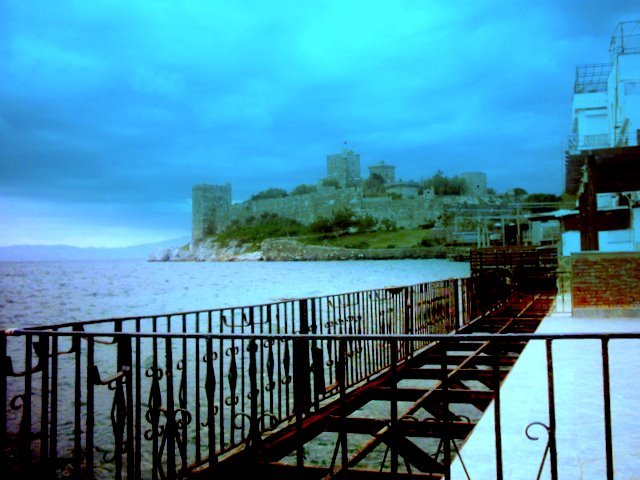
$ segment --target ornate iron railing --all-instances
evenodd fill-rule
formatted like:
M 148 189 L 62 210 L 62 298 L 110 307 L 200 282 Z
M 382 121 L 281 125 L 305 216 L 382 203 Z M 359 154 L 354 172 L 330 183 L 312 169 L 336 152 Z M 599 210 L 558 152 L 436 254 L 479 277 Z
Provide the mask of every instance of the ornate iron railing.
M 400 353 L 403 359 L 431 341 L 424 335 L 450 333 L 503 301 L 508 293 L 503 278 L 493 275 L 295 300 L 286 300 L 269 304 L 150 316 L 87 321 L 4 331 L 0 339 L 0 393 L 6 404 L 0 417 L 0 468 L 16 471 L 48 470 L 76 477 L 167 478 L 184 476 L 191 467 L 216 459 L 245 443 L 254 435 L 300 417 L 339 394 L 335 365 L 339 362 L 338 339 L 345 336 L 419 334 L 421 339 L 403 343 Z M 359 341 L 349 341 L 346 352 L 349 362 L 341 388 L 352 388 L 390 367 L 390 353 L 384 340 Z M 313 340 L 298 337 L 306 334 L 323 335 Z

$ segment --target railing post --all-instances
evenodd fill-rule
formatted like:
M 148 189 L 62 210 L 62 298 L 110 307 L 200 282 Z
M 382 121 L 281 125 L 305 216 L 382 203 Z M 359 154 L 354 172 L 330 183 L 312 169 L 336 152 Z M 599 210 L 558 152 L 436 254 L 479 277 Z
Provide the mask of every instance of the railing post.
M 550 458 L 551 480 L 558 480 L 557 461 L 556 438 L 556 425 L 555 404 L 554 381 L 553 361 L 552 350 L 552 340 L 548 338 L 545 342 L 546 348 L 547 369 L 548 385 L 548 398 L 549 420 L 549 448 Z
M 87 340 L 87 363 L 86 367 L 87 397 L 86 403 L 87 407 L 86 416 L 87 417 L 86 424 L 86 472 L 87 478 L 93 478 L 94 460 L 94 433 L 95 420 L 94 416 L 95 400 L 94 389 L 96 382 L 95 376 L 94 355 L 94 338 L 90 336 Z
M 340 403 L 343 408 L 346 402 L 347 362 L 347 344 L 345 340 L 340 340 L 339 345 L 339 359 L 337 363 L 337 370 L 336 375 L 339 386 Z M 340 414 L 341 423 L 339 435 L 339 441 L 341 445 L 341 461 L 342 473 L 347 474 L 349 465 L 348 462 L 348 441 L 345 422 L 345 418 L 346 414 L 345 410 L 341 407 Z
M 74 436 L 73 459 L 73 478 L 81 478 L 82 458 L 82 447 L 81 443 L 82 435 L 81 410 L 82 399 L 81 384 L 81 337 L 75 334 L 72 338 L 72 351 L 74 352 L 75 374 L 74 421 Z M 72 330 L 77 331 L 83 330 L 81 326 L 74 326 Z
M 397 382 L 398 344 L 397 340 L 391 340 L 390 344 L 391 366 L 390 364 L 391 380 L 390 416 L 391 450 L 391 466 L 390 464 L 391 473 L 395 475 L 398 471 L 398 459 L 397 438 L 398 432 L 397 430 L 398 414 Z
M 297 418 L 301 421 L 303 415 L 308 412 L 311 404 L 310 381 L 311 369 L 310 371 L 309 348 L 309 340 L 305 339 L 297 339 L 293 343 L 293 379 L 294 401 L 294 410 Z M 307 335 L 309 332 L 307 299 L 299 300 L 299 331 L 301 335 Z
M 133 405 L 132 348 L 132 339 L 128 336 L 121 336 L 118 340 L 118 371 L 123 372 L 123 382 L 125 390 L 125 403 L 124 420 L 126 423 L 126 434 L 125 451 L 127 467 L 127 478 L 133 479 L 135 475 L 134 444 L 134 426 L 133 422 L 134 410 Z
M 603 378 L 604 413 L 605 433 L 607 476 L 608 480 L 614 480 L 613 450 L 612 439 L 612 430 L 610 388 L 610 383 L 608 338 L 602 338 L 602 356 Z
M 8 372 L 7 357 L 7 335 L 5 331 L 0 331 L 0 397 L 2 400 L 3 405 L 0 414 L 0 469 L 5 472 L 7 472 L 7 412 L 8 408 L 7 399 L 7 376 Z
M 40 441 L 40 461 L 45 470 L 49 468 L 49 415 L 50 411 L 49 406 L 49 399 L 50 395 L 49 386 L 49 335 L 43 334 L 39 336 L 37 356 L 41 367 L 41 384 Z
M 494 401 L 494 427 L 496 458 L 496 480 L 503 480 L 503 467 L 502 444 L 501 415 L 500 379 L 501 375 L 500 368 L 500 344 L 494 340 L 491 344 L 493 348 L 493 363 L 492 367 L 493 377 Z
M 215 372 L 213 363 L 215 359 L 213 353 L 212 340 L 209 336 L 206 340 L 206 354 L 205 352 L 206 368 L 205 389 L 207 400 L 207 418 L 208 446 L 209 452 L 208 456 L 209 468 L 208 467 L 209 478 L 215 478 L 215 467 L 217 463 L 216 446 L 216 422 L 215 424 L 216 408 L 215 401 L 216 381 Z
M 441 409 L 442 407 L 440 421 L 442 426 L 441 431 L 441 439 L 443 450 L 443 467 L 444 479 L 449 480 L 451 477 L 451 449 L 449 433 L 449 413 L 450 415 L 448 392 L 449 387 L 448 354 L 448 345 L 446 340 L 440 341 L 441 353 L 441 390 L 442 396 Z
M 405 288 L 403 293 L 404 299 L 404 334 L 409 335 L 414 333 L 414 326 L 413 303 L 415 298 L 414 291 L 412 287 Z M 404 348 L 404 356 L 407 357 L 411 356 L 413 352 L 413 342 L 410 340 L 406 340 Z
M 175 452 L 176 425 L 175 420 L 176 415 L 174 399 L 173 378 L 173 362 L 172 341 L 172 337 L 166 337 L 165 342 L 165 349 L 166 361 L 165 368 L 166 390 L 166 421 L 164 434 L 166 439 L 167 471 L 166 475 L 168 479 L 177 479 Z

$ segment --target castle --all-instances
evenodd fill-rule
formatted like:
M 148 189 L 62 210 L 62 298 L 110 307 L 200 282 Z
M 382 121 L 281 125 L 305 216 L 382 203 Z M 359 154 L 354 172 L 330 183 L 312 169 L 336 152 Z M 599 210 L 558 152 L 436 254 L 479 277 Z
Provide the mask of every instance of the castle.
M 488 192 L 486 174 L 479 172 L 470 172 L 460 175 L 464 182 L 462 195 L 435 195 L 433 191 L 428 189 L 421 191 L 417 182 L 398 182 L 395 177 L 395 166 L 380 162 L 369 167 L 370 175 L 378 175 L 384 182 L 385 191 L 391 196 L 367 197 L 363 191 L 364 180 L 361 176 L 360 155 L 345 148 L 341 153 L 327 155 L 327 176 L 317 184 L 317 191 L 298 195 L 291 195 L 280 198 L 256 199 L 237 204 L 231 202 L 231 184 L 217 185 L 200 184 L 193 187 L 192 196 L 192 239 L 194 243 L 223 230 L 234 220 L 240 221 L 266 213 L 272 213 L 308 224 L 320 217 L 331 217 L 335 211 L 348 207 L 360 216 L 370 215 L 377 220 L 389 219 L 399 227 L 416 228 L 426 223 L 436 221 L 444 211 L 461 206 L 479 205 Z

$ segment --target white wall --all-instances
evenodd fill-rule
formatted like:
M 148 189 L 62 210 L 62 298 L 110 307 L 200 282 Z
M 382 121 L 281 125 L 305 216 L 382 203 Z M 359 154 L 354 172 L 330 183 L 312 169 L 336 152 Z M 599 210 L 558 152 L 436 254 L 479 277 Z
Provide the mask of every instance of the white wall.
M 633 233 L 631 229 L 627 229 L 625 230 L 603 231 L 598 232 L 599 251 L 604 252 L 610 252 L 633 251 L 634 249 L 633 240 Z
M 640 208 L 635 208 L 632 210 L 631 229 L 598 232 L 599 251 L 604 252 L 640 251 Z M 565 256 L 580 252 L 580 231 L 568 231 L 562 233 L 562 255 Z
M 637 130 L 640 129 L 640 54 L 628 54 L 626 55 L 617 55 L 610 76 L 608 84 L 609 89 L 610 105 L 613 105 L 617 94 L 617 102 L 615 115 L 612 111 L 611 119 L 616 121 L 620 126 L 627 120 L 627 127 L 624 133 L 628 136 L 628 145 L 633 146 L 638 145 L 637 136 Z
M 572 254 L 580 252 L 580 231 L 568 231 L 562 233 L 562 256 L 568 256 Z

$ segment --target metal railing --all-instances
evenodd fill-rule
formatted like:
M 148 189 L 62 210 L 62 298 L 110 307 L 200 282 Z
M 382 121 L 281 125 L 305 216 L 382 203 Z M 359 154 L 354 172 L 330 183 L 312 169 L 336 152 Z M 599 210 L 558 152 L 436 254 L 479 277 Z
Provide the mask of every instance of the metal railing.
M 413 335 L 399 346 L 399 359 L 405 359 L 433 340 L 429 335 L 450 333 L 499 305 L 510 294 L 503 277 L 495 275 L 474 277 L 249 306 L 141 317 L 108 319 L 4 331 L 0 337 L 0 393 L 6 402 L 0 418 L 0 467 L 3 471 L 25 473 L 46 472 L 78 478 L 181 478 L 200 464 L 214 465 L 218 459 L 272 429 L 301 418 L 337 396 L 341 389 L 357 386 L 388 369 L 392 360 L 386 336 Z M 335 371 L 342 355 L 348 357 L 343 377 Z M 340 351 L 341 338 L 352 339 Z
M 265 398 L 275 390 L 267 388 L 268 364 L 260 361 L 265 345 L 283 344 L 298 352 L 314 345 L 337 352 L 334 363 L 329 367 L 334 373 L 336 392 L 343 395 L 349 383 L 351 358 L 360 351 L 387 351 L 390 372 L 397 372 L 405 360 L 400 353 L 408 345 L 441 342 L 442 374 L 438 388 L 444 392 L 455 388 L 446 351 L 469 342 L 487 342 L 487 351 L 498 355 L 489 368 L 487 378 L 499 382 L 502 367 L 498 357 L 503 345 L 529 341 L 544 342 L 546 354 L 539 367 L 547 370 L 547 416 L 530 424 L 522 434 L 531 439 L 529 427 L 534 423 L 545 428 L 548 435 L 546 446 L 540 448 L 539 470 L 531 472 L 530 478 L 540 478 L 540 472 L 549 471 L 551 479 L 557 479 L 562 456 L 572 452 L 559 452 L 557 437 L 557 389 L 554 342 L 599 342 L 602 369 L 596 373 L 601 390 L 594 392 L 603 398 L 601 414 L 604 442 L 602 454 L 606 468 L 606 478 L 613 479 L 615 471 L 612 420 L 616 415 L 611 406 L 611 375 L 609 349 L 611 343 L 620 340 L 640 341 L 640 334 L 567 334 L 545 335 L 534 334 L 412 335 L 353 335 L 233 334 L 111 334 L 114 345 L 157 340 L 169 346 L 164 353 L 166 371 L 158 367 L 149 373 L 167 372 L 162 376 L 155 375 L 149 389 L 149 402 L 132 401 L 138 395 L 128 387 L 136 384 L 136 375 L 126 368 L 109 379 L 101 380 L 95 373 L 89 374 L 94 380 L 85 384 L 86 399 L 81 410 L 76 412 L 83 427 L 67 432 L 77 439 L 69 445 L 71 458 L 51 457 L 52 448 L 60 449 L 63 427 L 54 432 L 40 429 L 54 418 L 40 416 L 26 399 L 36 391 L 35 379 L 36 365 L 22 376 L 25 385 L 34 387 L 11 400 L 11 405 L 23 411 L 18 425 L 23 431 L 3 437 L 3 447 L 12 452 L 14 439 L 20 442 L 13 453 L 21 462 L 25 477 L 47 466 L 79 478 L 182 478 L 193 472 L 193 467 L 206 463 L 213 478 L 221 450 L 228 450 L 228 444 L 216 435 L 225 411 L 238 403 L 228 393 L 218 397 L 214 388 L 222 388 L 216 381 L 216 353 L 221 342 L 230 341 L 246 346 L 242 353 L 248 366 L 244 375 L 248 381 L 246 410 L 236 412 L 235 418 L 227 418 L 224 428 L 237 430 L 241 444 L 258 449 L 262 436 L 278 421 Z M 210 392 L 197 423 L 194 411 L 170 402 L 173 385 L 170 352 L 184 341 L 203 344 L 206 379 L 202 386 Z M 87 361 L 91 360 L 97 344 L 105 338 L 102 334 L 67 332 L 61 334 L 20 332 L 20 336 L 26 336 L 26 345 L 35 346 L 44 337 L 69 339 L 78 343 L 86 343 Z M 493 404 L 496 457 L 482 460 L 494 463 L 497 479 L 503 479 L 503 430 L 508 419 L 501 417 L 501 401 L 499 396 Z M 113 439 L 109 441 L 101 435 L 98 417 L 92 419 L 91 412 L 98 413 L 98 388 L 103 393 L 110 392 Z M 444 436 L 448 447 L 441 450 L 442 465 L 450 465 L 456 454 L 463 456 L 453 438 Z M 401 398 L 397 392 L 390 396 L 389 426 L 401 430 L 409 427 L 393 418 Z M 458 427 L 450 417 L 435 419 L 443 432 Z M 442 410 L 447 411 L 453 400 L 442 394 Z M 142 449 L 132 438 L 144 439 L 152 445 Z M 299 423 L 306 414 L 303 409 L 291 421 Z M 397 453 L 392 452 L 396 459 L 386 471 L 398 468 Z M 140 461 L 148 454 L 147 450 L 154 451 L 147 464 Z M 143 434 L 138 429 L 142 421 L 149 426 Z M 293 381 L 297 388 L 301 379 L 293 371 Z M 0 349 L 6 348 L 6 340 L 1 340 Z M 159 379 L 166 388 L 163 396 Z M 68 460 L 72 468 L 61 465 Z M 223 449 L 209 446 L 225 445 Z M 135 412 L 143 408 L 144 415 Z

